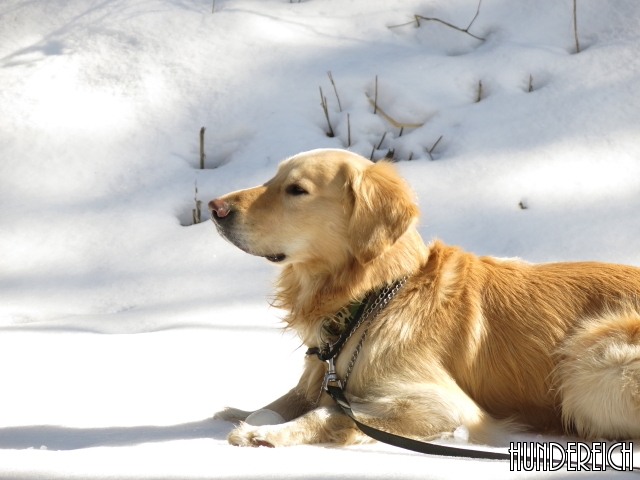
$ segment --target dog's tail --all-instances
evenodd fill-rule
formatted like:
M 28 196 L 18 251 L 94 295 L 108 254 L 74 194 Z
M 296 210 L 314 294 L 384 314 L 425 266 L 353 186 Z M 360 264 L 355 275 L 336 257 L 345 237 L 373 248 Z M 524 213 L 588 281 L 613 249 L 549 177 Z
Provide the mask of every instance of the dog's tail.
M 566 342 L 559 351 L 561 359 L 555 372 L 562 408 L 563 421 L 567 429 L 574 429 L 582 438 L 635 439 L 640 438 L 640 313 L 633 311 L 621 313 L 611 313 L 600 319 L 585 322 Z

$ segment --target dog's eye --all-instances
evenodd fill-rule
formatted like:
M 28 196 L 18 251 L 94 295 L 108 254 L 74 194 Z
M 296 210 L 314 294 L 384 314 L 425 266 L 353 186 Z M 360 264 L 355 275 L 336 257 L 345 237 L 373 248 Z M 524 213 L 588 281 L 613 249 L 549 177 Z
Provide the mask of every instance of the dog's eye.
M 286 187 L 285 192 L 290 195 L 294 195 L 295 196 L 308 194 L 308 192 L 297 184 L 293 184 Z

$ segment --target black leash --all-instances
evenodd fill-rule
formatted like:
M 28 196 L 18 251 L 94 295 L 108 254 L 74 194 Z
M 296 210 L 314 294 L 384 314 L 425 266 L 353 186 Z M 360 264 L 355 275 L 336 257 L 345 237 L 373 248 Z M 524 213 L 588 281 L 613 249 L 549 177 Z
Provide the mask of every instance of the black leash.
M 518 462 L 520 457 L 533 467 L 535 461 L 540 467 L 543 463 L 538 463 L 536 455 L 524 455 L 503 453 L 455 447 L 420 441 L 382 431 L 364 424 L 356 419 L 341 387 L 334 385 L 327 385 L 326 392 L 363 433 L 372 438 L 383 443 L 420 453 L 440 456 L 509 461 Z M 563 460 L 548 458 L 540 458 L 548 465 L 549 469 L 557 470 L 563 466 L 574 466 L 579 465 L 577 461 L 571 461 L 567 458 Z M 626 471 L 640 474 L 640 467 L 634 467 L 627 469 L 615 469 L 619 471 Z M 596 471 L 605 471 L 602 464 L 594 464 L 593 467 L 598 467 Z

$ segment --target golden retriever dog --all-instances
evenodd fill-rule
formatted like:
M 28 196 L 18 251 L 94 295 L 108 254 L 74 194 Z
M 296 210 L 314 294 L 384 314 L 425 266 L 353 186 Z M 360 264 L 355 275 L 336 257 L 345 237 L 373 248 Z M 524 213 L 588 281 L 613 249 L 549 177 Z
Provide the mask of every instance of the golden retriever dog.
M 275 176 L 263 185 L 231 193 L 208 202 L 212 218 L 220 234 L 240 249 L 281 265 L 273 304 L 285 311 L 286 327 L 294 330 L 306 347 L 321 347 L 321 326 L 345 306 L 364 298 L 368 292 L 406 277 L 405 284 L 371 323 L 344 390 L 359 421 L 378 429 L 420 440 L 451 434 L 458 426 L 466 426 L 471 442 L 498 444 L 508 431 L 525 428 L 540 432 L 563 432 L 589 439 L 640 439 L 640 268 L 596 262 L 530 264 L 522 260 L 480 257 L 436 240 L 426 245 L 415 228 L 419 212 L 410 189 L 389 162 L 373 163 L 353 153 L 335 149 L 320 149 L 296 155 L 282 162 Z M 298 385 L 264 408 L 278 412 L 286 423 L 257 426 L 242 422 L 251 413 L 227 407 L 215 417 L 239 423 L 227 436 L 230 444 L 248 446 L 281 446 L 316 443 L 349 444 L 370 441 L 321 389 L 328 364 L 308 354 Z M 365 325 L 354 332 L 335 360 L 337 375 L 343 379 Z

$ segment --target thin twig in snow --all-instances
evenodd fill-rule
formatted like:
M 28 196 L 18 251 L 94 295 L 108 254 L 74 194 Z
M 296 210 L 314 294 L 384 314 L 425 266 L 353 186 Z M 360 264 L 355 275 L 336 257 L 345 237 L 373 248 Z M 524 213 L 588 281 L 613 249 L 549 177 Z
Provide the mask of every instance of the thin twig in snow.
M 339 108 L 339 111 L 342 112 L 341 103 L 338 94 L 336 86 L 333 79 L 332 75 L 330 71 L 327 71 L 327 74 L 334 89 L 334 90 L 337 100 Z
M 386 160 L 390 160 L 391 162 L 395 162 L 395 150 L 393 149 L 389 149 L 384 158 Z
M 382 137 L 378 143 L 378 146 L 374 145 L 372 149 L 371 150 L 371 155 L 369 155 L 369 160 L 374 161 L 373 158 L 373 154 L 376 150 L 380 150 L 381 145 L 382 147 L 382 142 L 384 142 L 384 137 L 388 136 L 387 135 L 387 131 L 382 134 Z
M 198 190 L 197 187 L 197 179 L 195 182 L 195 187 L 194 200 L 196 207 L 195 209 L 192 209 L 192 216 L 193 224 L 197 224 L 201 222 L 201 207 L 202 201 L 198 200 L 197 197 Z
M 433 150 L 434 150 L 440 141 L 443 137 L 443 135 L 441 135 L 429 150 L 425 146 L 425 149 L 429 156 L 432 161 L 434 160 L 434 159 L 432 155 Z
M 375 79 L 375 84 L 374 103 L 374 114 L 378 113 L 377 112 L 377 105 L 378 87 L 378 78 L 376 74 Z
M 374 153 L 375 151 L 380 149 L 383 142 L 386 136 L 387 132 L 384 132 L 377 146 L 374 145 L 370 156 L 370 160 L 374 161 L 373 160 Z
M 532 92 L 533 91 L 533 87 L 532 83 L 533 79 L 532 80 L 532 75 L 530 75 L 529 79 L 529 83 L 528 92 Z
M 328 109 L 326 99 L 327 98 L 323 96 L 323 93 L 321 87 L 319 87 L 320 92 L 321 104 L 328 124 L 329 130 L 327 134 L 328 137 L 333 137 L 335 136 L 329 119 Z
M 351 141 L 350 124 L 350 116 L 351 115 L 347 114 L 347 118 L 348 136 L 348 147 L 352 146 L 351 145 Z
M 578 39 L 577 26 L 577 0 L 573 0 L 573 18 L 574 30 L 574 34 L 576 49 L 576 53 L 580 53 L 580 48 Z
M 420 20 L 431 21 L 435 21 L 443 24 L 458 31 L 465 33 L 476 39 L 481 41 L 485 41 L 485 38 L 479 37 L 469 32 L 469 30 L 478 16 L 482 0 L 479 1 L 476 13 L 467 28 L 463 29 L 442 20 L 438 18 L 432 17 L 425 17 L 414 13 L 414 21 L 409 22 L 402 24 L 390 26 L 387 28 L 393 28 L 405 26 L 411 24 L 415 22 L 418 27 L 420 27 Z
M 482 85 L 481 81 L 479 81 L 478 88 L 478 93 L 476 103 L 480 101 L 482 97 Z
M 204 169 L 204 163 L 206 155 L 205 156 L 204 149 L 204 138 L 205 128 L 203 125 L 200 130 L 200 169 Z

